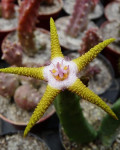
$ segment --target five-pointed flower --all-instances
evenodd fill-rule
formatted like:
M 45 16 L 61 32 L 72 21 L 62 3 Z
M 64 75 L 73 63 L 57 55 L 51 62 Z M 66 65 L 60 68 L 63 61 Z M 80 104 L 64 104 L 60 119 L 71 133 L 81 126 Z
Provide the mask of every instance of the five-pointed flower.
M 47 66 L 37 68 L 17 67 L 12 67 L 0 69 L 0 72 L 9 73 L 33 77 L 38 79 L 47 81 L 48 83 L 46 90 L 42 98 L 38 104 L 36 109 L 31 117 L 29 122 L 24 132 L 25 137 L 30 130 L 35 124 L 43 115 L 54 99 L 63 89 L 68 89 L 68 90 L 77 94 L 83 98 L 94 104 L 95 104 L 100 107 L 109 114 L 116 119 L 118 118 L 115 114 L 107 104 L 98 96 L 86 87 L 80 80 L 77 76 L 78 72 L 79 72 L 91 61 L 96 57 L 98 53 L 99 53 L 109 44 L 115 40 L 115 39 L 112 38 L 104 41 L 105 42 L 100 43 L 93 48 L 92 48 L 86 53 L 80 57 L 76 59 L 70 60 L 72 61 L 65 60 L 65 59 L 61 51 L 56 28 L 53 20 L 51 17 L 50 22 L 51 42 L 51 64 Z

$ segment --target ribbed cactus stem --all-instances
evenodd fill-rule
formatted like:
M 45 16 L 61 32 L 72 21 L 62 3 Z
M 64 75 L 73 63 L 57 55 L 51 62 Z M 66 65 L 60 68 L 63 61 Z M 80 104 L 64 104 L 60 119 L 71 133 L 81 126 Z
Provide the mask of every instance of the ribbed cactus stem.
M 2 16 L 3 18 L 8 19 L 15 17 L 14 16 L 15 11 L 14 6 L 15 6 L 14 3 L 15 0 L 1 0 Z
M 76 0 L 76 3 L 75 3 L 73 12 L 71 17 L 70 18 L 69 23 L 66 28 L 66 32 L 65 30 L 66 34 L 67 34 L 73 37 L 77 37 L 80 31 L 84 30 L 86 27 L 88 23 L 88 16 L 91 10 L 94 3 L 94 0 L 91 1 L 87 0 Z
M 102 41 L 102 36 L 101 38 L 99 31 L 98 33 L 98 28 L 91 28 L 89 29 L 85 32 L 85 34 L 83 38 L 82 37 L 81 49 L 79 51 L 81 55 L 89 51 L 89 49 L 90 49 L 96 45 L 100 42 Z
M 19 13 L 20 13 L 19 17 L 18 28 L 18 32 L 19 40 L 21 44 L 24 48 L 24 51 L 29 55 L 35 55 L 33 54 L 37 52 L 36 46 L 35 48 L 34 37 L 34 33 L 33 33 L 34 31 L 37 19 L 39 8 L 41 0 L 25 0 L 21 2 L 20 9 Z
M 33 31 L 35 27 L 36 22 L 38 14 L 38 12 L 41 0 L 25 0 L 21 2 L 20 8 L 19 13 L 20 11 L 19 18 L 18 27 L 18 31 L 21 32 L 28 33 L 33 32 Z
M 55 105 L 58 116 L 66 134 L 67 134 L 70 140 L 75 141 L 79 143 L 87 143 L 93 141 L 96 137 L 96 132 L 83 116 L 82 109 L 79 102 L 80 98 L 74 94 L 69 92 L 70 91 L 64 91 L 57 96 L 55 100 Z

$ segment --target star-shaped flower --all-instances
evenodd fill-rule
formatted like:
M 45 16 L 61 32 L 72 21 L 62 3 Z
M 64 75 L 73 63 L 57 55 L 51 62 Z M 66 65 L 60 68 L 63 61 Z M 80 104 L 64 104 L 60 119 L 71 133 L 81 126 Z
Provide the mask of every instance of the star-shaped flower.
M 115 40 L 115 39 L 112 38 L 104 41 L 105 42 L 100 43 L 94 47 L 92 48 L 86 53 L 80 57 L 71 61 L 65 60 L 65 59 L 61 51 L 56 28 L 53 20 L 51 17 L 50 22 L 51 42 L 51 61 L 50 65 L 42 67 L 37 68 L 17 67 L 12 67 L 1 69 L 0 68 L 0 72 L 9 73 L 33 77 L 38 79 L 47 81 L 48 83 L 46 90 L 43 96 L 30 119 L 30 120 L 24 132 L 24 136 L 26 136 L 30 130 L 35 124 L 43 115 L 54 99 L 61 91 L 61 90 L 66 89 L 79 95 L 79 96 L 100 107 L 109 114 L 116 119 L 118 119 L 114 112 L 111 109 L 102 99 L 86 87 L 80 80 L 77 76 L 78 72 L 79 72 L 90 62 L 96 57 L 98 53 L 99 53 L 109 44 Z

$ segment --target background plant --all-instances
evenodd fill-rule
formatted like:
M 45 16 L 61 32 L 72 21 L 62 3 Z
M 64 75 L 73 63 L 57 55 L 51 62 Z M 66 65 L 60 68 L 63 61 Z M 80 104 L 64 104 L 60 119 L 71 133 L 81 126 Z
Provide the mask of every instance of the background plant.
M 2 17 L 6 19 L 9 19 L 14 17 L 15 9 L 14 1 L 16 0 L 1 0 L 1 7 Z
M 70 36 L 75 37 L 77 37 L 79 33 L 80 32 L 85 30 L 87 26 L 89 21 L 88 16 L 89 14 L 95 6 L 97 2 L 96 0 L 95 1 L 93 0 L 92 1 L 86 0 L 76 0 L 76 3 L 75 3 L 73 12 L 71 16 L 70 17 L 69 22 L 66 28 L 65 33 Z

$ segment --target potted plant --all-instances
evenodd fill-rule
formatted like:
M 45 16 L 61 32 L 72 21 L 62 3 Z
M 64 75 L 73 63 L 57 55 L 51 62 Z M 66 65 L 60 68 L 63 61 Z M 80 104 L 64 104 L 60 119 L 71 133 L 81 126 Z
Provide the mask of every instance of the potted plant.
M 77 96 L 73 94 L 71 94 L 71 92 L 77 94 L 88 101 L 98 106 L 108 113 L 108 114 L 112 116 L 107 116 L 105 119 L 104 128 L 101 126 L 100 134 L 103 139 L 110 133 L 106 132 L 103 128 L 108 129 L 107 125 L 110 125 L 110 130 L 108 131 L 111 131 L 111 127 L 112 126 L 111 122 L 113 122 L 118 125 L 115 125 L 112 131 L 112 133 L 115 131 L 119 124 L 118 118 L 119 116 L 119 102 L 115 105 L 113 110 L 98 96 L 86 87 L 83 83 L 77 76 L 78 72 L 79 72 L 91 61 L 109 44 L 115 40 L 114 38 L 108 39 L 92 48 L 86 53 L 80 57 L 76 58 L 71 61 L 65 60 L 60 47 L 57 33 L 56 29 L 55 24 L 52 18 L 51 18 L 50 22 L 51 34 L 51 64 L 50 64 L 46 66 L 37 68 L 25 67 L 13 67 L 0 69 L 0 72 L 16 74 L 28 76 L 48 81 L 48 84 L 45 92 L 41 100 L 35 110 L 24 132 L 24 136 L 26 136 L 30 130 L 35 124 L 43 115 L 46 110 L 52 103 L 55 97 L 58 95 L 55 106 L 61 122 L 67 134 L 70 138 L 72 140 L 82 143 L 88 143 L 89 141 L 93 141 L 97 136 L 97 132 L 95 131 L 91 125 L 89 125 L 85 119 L 82 114 L 82 111 L 79 104 L 79 98 L 75 97 Z M 109 141 L 110 136 L 108 136 L 108 139 L 106 143 Z M 66 89 L 70 90 L 68 91 L 64 90 Z M 60 94 L 58 94 L 62 91 L 64 91 Z M 107 124 L 106 121 L 110 121 Z
M 20 129 L 24 129 L 28 122 L 30 117 L 38 103 L 42 96 L 45 90 L 46 84 L 45 82 L 41 82 L 32 78 L 25 78 L 23 75 L 22 77 L 14 75 L 1 73 L 0 76 L 0 85 L 1 83 L 0 90 L 0 118 L 9 123 L 13 125 L 15 128 Z M 47 111 L 45 115 L 37 122 L 40 123 L 51 117 L 55 112 L 54 106 L 51 106 Z
M 18 6 L 14 4 L 14 0 L 1 0 L 0 7 L 0 47 L 2 42 L 2 41 L 5 36 L 10 32 L 16 29 L 17 28 L 18 18 Z
M 49 50 L 50 48 L 50 42 L 49 31 L 39 28 L 35 28 L 35 26 L 38 15 L 39 6 L 41 1 L 33 0 L 35 1 L 30 1 L 24 0 L 26 1 L 22 1 L 20 7 L 20 13 L 19 17 L 18 26 L 17 30 L 14 31 L 9 34 L 8 35 L 4 40 L 2 44 L 2 50 L 3 56 L 2 54 L 2 59 L 6 60 L 10 65 L 16 65 L 21 66 L 25 65 L 29 63 L 39 64 L 43 65 L 42 64 L 46 63 L 50 56 Z M 26 8 L 27 6 L 27 10 Z
M 119 95 L 119 84 L 117 80 L 116 82 L 114 69 L 111 63 L 107 58 L 100 54 L 99 54 L 97 58 L 93 61 L 82 71 L 81 76 L 83 75 L 83 78 L 89 79 L 89 89 L 91 86 L 91 90 L 92 90 L 97 94 L 102 97 L 105 98 L 109 99 L 109 101 L 113 103 Z M 102 38 L 100 31 L 98 28 L 91 28 L 86 31 L 84 36 L 83 36 L 81 45 L 81 49 L 76 52 L 68 51 L 66 51 L 64 52 L 66 56 L 70 58 L 71 59 L 69 60 L 74 59 L 85 53 L 91 48 L 100 42 L 103 41 Z M 109 81 L 106 83 L 104 82 Z M 105 75 L 106 73 L 107 75 L 107 76 Z M 104 50 L 103 51 L 104 53 Z
M 92 11 L 89 15 L 89 19 L 96 19 L 102 16 L 103 12 L 103 7 L 101 3 L 100 4 L 99 0 L 95 0 L 97 1 L 94 1 L 92 5 L 94 5 L 92 7 Z M 75 3 L 75 0 L 70 0 L 72 1 L 66 0 L 62 1 L 64 2 L 63 8 L 66 13 L 70 15 L 72 14 Z
M 2 50 L 3 54 L 2 59 L 4 59 L 11 65 L 28 67 L 39 67 L 44 64 L 47 63 L 50 56 L 50 38 L 49 33 L 47 30 L 35 28 L 35 23 L 37 18 L 40 1 L 36 0 L 32 1 L 33 0 L 29 1 L 26 0 L 21 2 L 20 8 L 20 12 L 18 28 L 16 31 L 14 31 L 7 35 L 4 40 L 2 46 Z M 26 77 L 19 78 L 21 77 L 17 77 L 16 81 L 18 84 L 14 89 L 11 96 L 10 93 L 11 93 L 9 89 L 11 86 L 12 88 L 15 83 L 10 83 L 6 83 L 6 79 L 10 78 L 11 78 L 9 74 L 7 77 L 4 74 L 0 77 L 5 79 L 1 81 L 1 93 L 2 97 L 7 95 L 7 99 L 10 99 L 5 101 L 5 105 L 9 105 L 10 111 L 9 109 L 9 117 L 5 114 L 6 110 L 4 108 L 4 112 L 0 115 L 2 119 L 18 127 L 22 126 L 25 127 L 29 118 L 31 113 L 33 113 L 22 109 L 23 108 L 28 109 L 26 110 L 33 109 L 35 109 L 34 108 L 40 99 L 40 95 L 41 96 L 45 86 L 45 82 L 40 83 L 40 82 L 31 78 L 29 79 L 24 78 Z M 51 108 L 44 118 L 39 121 L 40 122 L 44 121 L 46 119 L 52 115 L 55 111 L 52 105 Z M 18 96 L 20 95 L 18 94 L 24 91 L 22 97 Z M 13 112 L 14 109 L 14 115 L 17 114 L 11 118 L 12 114 L 10 112 Z M 36 103 L 35 101 L 32 97 L 36 96 Z M 29 100 L 29 91 L 31 95 Z M 24 115 L 22 116 L 21 114 L 26 114 L 26 118 Z M 12 82 L 13 80 L 14 79 L 10 79 L 11 81 Z M 21 119 L 19 118 L 21 115 Z M 23 105 L 20 104 L 22 103 Z
M 90 28 L 92 27 L 96 27 L 96 25 L 92 22 L 89 21 L 88 16 L 91 11 L 93 5 L 93 1 L 83 0 L 77 0 L 74 6 L 74 10 L 71 16 L 68 16 L 62 17 L 56 20 L 56 24 L 58 32 L 58 33 L 60 40 L 60 45 L 65 49 L 72 50 L 76 50 L 80 49 L 80 47 L 82 40 L 81 40 L 84 35 L 85 31 Z
M 109 96 L 104 94 L 107 92 L 110 94 L 111 94 L 112 85 L 114 82 L 114 71 L 112 66 L 108 60 L 102 55 L 99 54 L 94 60 L 95 61 L 93 61 L 86 67 L 85 68 L 79 75 L 79 78 L 82 80 L 84 80 L 88 82 L 88 88 L 95 92 L 98 95 L 102 97 L 106 98 Z M 80 56 L 78 53 L 71 53 L 66 56 L 70 58 L 71 59 L 76 58 Z M 110 101 L 115 101 L 116 99 L 109 98 Z M 116 91 L 117 94 L 119 91 L 119 87 Z
M 59 14 L 61 11 L 63 7 L 63 1 L 61 0 L 43 0 L 40 5 L 39 10 L 37 25 L 39 27 L 45 28 L 49 30 L 49 21 L 50 17 L 55 18 L 53 19 L 57 19 L 59 15 Z
M 104 94 L 110 87 L 111 86 L 114 79 L 114 72 L 112 67 L 108 61 L 105 57 L 99 54 L 99 56 L 92 61 L 80 74 L 80 78 L 81 77 L 89 78 L 89 82 L 88 87 L 97 94 L 100 95 L 104 95 Z M 72 52 L 66 56 L 71 57 L 74 59 L 84 54 L 89 51 L 89 49 L 96 45 L 100 42 L 102 41 L 102 37 L 100 35 L 98 28 L 91 28 L 86 31 L 84 36 L 83 36 L 81 45 L 81 49 L 78 50 L 78 52 Z

